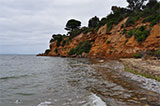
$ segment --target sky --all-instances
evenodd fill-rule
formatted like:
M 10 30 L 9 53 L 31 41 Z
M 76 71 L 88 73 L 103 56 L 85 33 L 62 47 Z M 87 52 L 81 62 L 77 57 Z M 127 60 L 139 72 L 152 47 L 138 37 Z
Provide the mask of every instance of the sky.
M 111 11 L 111 6 L 115 6 L 114 5 L 118 6 L 125 7 L 128 5 L 126 1 L 127 0 L 0 0 L 0 54 L 36 54 L 44 52 L 48 47 L 49 49 L 49 42 L 51 38 L 52 35 L 60 33 L 63 34 L 67 32 L 64 29 L 66 24 L 69 19 L 76 19 L 82 22 L 82 26 L 87 26 L 88 24 L 88 20 L 94 16 L 98 16 L 100 18 L 107 16 Z

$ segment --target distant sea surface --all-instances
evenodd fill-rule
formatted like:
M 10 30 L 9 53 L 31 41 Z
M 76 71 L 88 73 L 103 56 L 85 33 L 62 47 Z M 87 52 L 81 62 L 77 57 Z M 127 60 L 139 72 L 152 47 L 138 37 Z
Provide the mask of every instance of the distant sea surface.
M 97 73 L 93 70 L 93 69 L 89 67 L 90 62 L 86 59 L 74 59 L 54 57 L 38 57 L 34 55 L 0 55 L 0 106 L 105 106 L 105 103 L 97 96 L 89 90 L 87 89 L 91 86 L 93 86 L 97 84 L 101 81 L 96 78 L 92 75 Z

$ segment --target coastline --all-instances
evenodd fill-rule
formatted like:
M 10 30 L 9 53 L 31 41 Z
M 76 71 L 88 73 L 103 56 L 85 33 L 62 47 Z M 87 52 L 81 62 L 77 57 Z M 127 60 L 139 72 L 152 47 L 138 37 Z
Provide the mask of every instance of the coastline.
M 149 61 L 154 62 L 158 60 L 146 60 L 145 60 L 129 58 L 122 59 L 116 60 L 105 60 L 101 59 L 93 60 L 93 67 L 100 71 L 101 73 L 101 71 L 105 74 L 101 76 L 103 76 L 110 75 L 105 78 L 106 79 L 111 78 L 111 80 L 115 80 L 117 82 L 122 84 L 123 82 L 123 81 L 128 82 L 129 85 L 133 87 L 130 88 L 135 88 L 135 86 L 140 86 L 138 87 L 142 88 L 158 93 L 160 93 L 160 81 L 158 81 L 155 77 L 151 77 L 157 75 L 156 73 L 160 72 L 160 70 L 158 70 L 160 67 L 159 62 L 157 66 L 153 66 L 153 62 L 152 64 L 146 63 L 147 67 L 151 67 L 149 71 L 151 71 L 149 75 L 148 75 L 147 71 L 142 71 L 144 70 L 141 68 L 142 69 L 137 69 L 138 72 L 133 72 L 126 70 L 126 67 L 128 67 L 130 70 L 133 66 L 131 68 L 131 63 L 136 61 L 140 61 L 135 64 L 143 65 L 146 61 L 148 62 Z M 156 67 L 157 71 L 155 73 L 155 71 L 152 67 Z M 124 86 L 128 87 L 128 85 L 124 84 Z M 123 79 L 122 82 L 119 81 L 122 79 Z M 125 64 L 128 63 L 128 66 Z M 160 61 L 159 59 L 158 62 Z M 111 75 L 109 74 L 112 73 Z M 145 68 L 144 66 L 143 68 Z M 141 62 L 142 61 L 144 62 Z M 140 62 L 142 63 L 139 63 Z M 143 72 L 143 75 L 142 73 Z
M 160 81 L 160 59 L 145 59 L 141 58 L 137 59 L 131 57 L 129 58 L 120 58 L 116 57 L 102 58 L 102 57 L 100 58 L 96 57 L 92 58 L 94 57 L 78 56 L 52 56 L 54 57 L 73 58 L 86 58 L 91 59 L 91 61 L 95 64 L 104 64 L 109 60 L 117 60 L 121 62 L 124 66 L 124 70 L 127 72 L 129 72 L 133 74 L 143 76 L 143 77 L 153 79 L 158 81 L 159 83 Z M 48 55 L 38 54 L 40 55 L 36 55 L 39 56 L 46 56 Z
M 124 64 L 125 68 L 125 71 L 127 71 L 137 75 L 140 75 L 147 78 L 154 79 L 160 82 L 160 60 L 153 60 L 149 59 L 145 60 L 141 58 L 142 59 L 127 58 L 125 59 L 120 59 L 120 61 Z

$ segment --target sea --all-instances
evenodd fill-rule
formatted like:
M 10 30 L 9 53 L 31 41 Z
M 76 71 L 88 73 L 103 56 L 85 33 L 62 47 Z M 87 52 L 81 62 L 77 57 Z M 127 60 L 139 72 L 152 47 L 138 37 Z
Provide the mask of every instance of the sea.
M 93 60 L 85 58 L 70 58 L 37 56 L 35 55 L 0 55 L 0 106 L 160 106 L 160 94 L 148 90 L 141 87 L 139 82 L 133 81 L 126 77 L 122 76 L 122 72 L 119 71 L 124 67 L 119 61 L 115 60 L 110 61 L 106 64 L 108 68 L 104 67 L 99 67 L 102 61 L 104 60 L 100 60 L 98 64 Z
M 87 59 L 74 59 L 55 57 L 38 57 L 34 55 L 0 55 L 0 106 L 105 106 L 105 102 L 102 101 L 100 97 L 86 89 L 90 86 L 96 84 L 97 79 L 96 79 L 92 77 L 92 73 L 94 73 L 91 68 L 87 66 L 89 63 Z M 81 63 L 86 64 L 86 65 L 81 65 L 83 64 Z

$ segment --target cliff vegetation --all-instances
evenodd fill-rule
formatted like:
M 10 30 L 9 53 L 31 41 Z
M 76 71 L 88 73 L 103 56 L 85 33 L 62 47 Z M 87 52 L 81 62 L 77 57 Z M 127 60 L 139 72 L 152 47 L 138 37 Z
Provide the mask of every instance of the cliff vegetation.
M 50 56 L 62 56 L 67 57 L 65 56 L 76 57 L 98 57 L 102 58 L 111 57 L 137 57 L 137 58 L 147 54 L 155 56 L 160 57 L 160 2 L 156 0 L 127 0 L 128 6 L 125 8 L 114 6 L 113 5 L 111 9 L 111 13 L 101 19 L 96 16 L 92 17 L 88 22 L 88 26 L 81 26 L 81 21 L 74 19 L 70 19 L 66 24 L 65 30 L 69 32 L 63 35 L 61 34 L 53 34 L 50 43 L 50 49 L 46 50 L 46 52 L 39 55 Z

